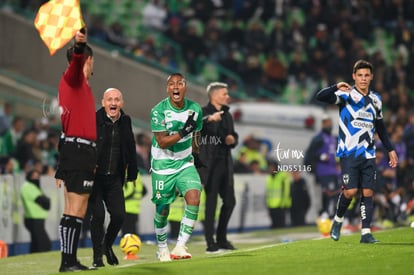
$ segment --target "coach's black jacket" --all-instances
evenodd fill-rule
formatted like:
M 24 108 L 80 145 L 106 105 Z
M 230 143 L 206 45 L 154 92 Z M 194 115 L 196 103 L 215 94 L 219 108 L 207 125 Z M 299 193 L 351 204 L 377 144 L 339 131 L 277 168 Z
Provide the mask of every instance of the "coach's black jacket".
M 120 151 L 121 154 L 119 164 L 117 167 L 117 175 L 120 175 L 121 179 L 125 179 L 127 181 L 136 181 L 138 170 L 136 158 L 136 151 L 134 137 L 131 124 L 131 118 L 121 110 L 121 115 L 117 123 L 119 123 Z M 96 113 L 97 133 L 97 152 L 98 166 L 101 158 L 103 150 L 108 150 L 111 144 L 113 124 L 106 114 L 105 110 L 102 106 Z
M 222 109 L 223 113 L 221 122 L 207 122 L 206 117 L 218 111 L 210 102 L 203 108 L 203 127 L 201 133 L 199 159 L 205 167 L 199 167 L 198 171 L 203 185 L 207 186 L 209 181 L 208 179 L 211 167 L 212 167 L 218 156 L 225 157 L 227 160 L 227 164 L 229 176 L 229 179 L 233 179 L 233 161 L 231 153 L 231 149 L 237 145 L 238 141 L 238 135 L 235 131 L 232 115 L 229 112 L 229 106 L 223 106 Z M 235 144 L 229 146 L 225 144 L 225 137 L 230 134 L 233 135 L 236 141 Z

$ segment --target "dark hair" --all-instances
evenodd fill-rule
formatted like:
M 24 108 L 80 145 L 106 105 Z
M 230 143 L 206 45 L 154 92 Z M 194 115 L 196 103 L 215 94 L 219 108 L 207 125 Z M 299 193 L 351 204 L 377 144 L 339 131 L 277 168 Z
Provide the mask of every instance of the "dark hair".
M 18 122 L 20 121 L 24 121 L 23 117 L 18 115 L 17 115 L 13 118 L 12 123 L 12 125 L 14 125 Z
M 34 179 L 35 179 L 36 175 L 35 177 L 35 174 L 39 175 L 37 177 L 41 176 L 38 174 L 40 174 L 39 171 L 35 170 L 29 170 L 31 171 L 27 172 L 26 176 L 26 180 L 30 182 Z
M 184 76 L 180 73 L 177 72 L 175 73 L 170 74 L 167 78 L 167 81 L 171 80 L 169 79 L 172 78 L 174 76 L 178 76 L 183 78 L 185 80 Z
M 93 56 L 93 51 L 91 47 L 87 45 L 85 45 L 83 54 L 85 59 L 89 57 L 89 56 Z M 66 56 L 68 61 L 69 63 L 72 59 L 73 54 L 74 50 L 74 46 L 69 47 L 67 50 Z
M 371 72 L 372 74 L 373 70 L 373 65 L 369 62 L 365 60 L 358 60 L 354 65 L 353 69 L 353 73 L 356 73 L 357 70 L 362 69 L 369 69 Z
M 11 157 L 12 156 L 3 156 L 1 157 L 0 158 L 0 174 L 4 174 L 6 169 L 7 163 L 10 161 Z
M 22 139 L 30 134 L 34 133 L 35 135 L 37 132 L 37 130 L 35 128 L 31 127 L 26 129 L 25 129 L 22 134 Z

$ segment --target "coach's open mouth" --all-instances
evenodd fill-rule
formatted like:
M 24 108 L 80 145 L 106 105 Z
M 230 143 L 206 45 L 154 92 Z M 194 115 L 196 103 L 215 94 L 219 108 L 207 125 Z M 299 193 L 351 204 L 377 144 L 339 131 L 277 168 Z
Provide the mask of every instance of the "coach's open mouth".
M 112 113 L 112 115 L 116 113 L 117 111 L 117 107 L 115 106 L 110 106 L 109 111 L 111 115 Z

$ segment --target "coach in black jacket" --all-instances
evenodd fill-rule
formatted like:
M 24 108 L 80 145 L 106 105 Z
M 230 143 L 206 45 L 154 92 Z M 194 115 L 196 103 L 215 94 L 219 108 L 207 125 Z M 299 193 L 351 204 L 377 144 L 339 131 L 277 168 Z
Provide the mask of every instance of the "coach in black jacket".
M 207 88 L 209 99 L 209 103 L 203 107 L 203 128 L 201 132 L 199 159 L 204 166 L 197 168 L 206 193 L 206 197 L 204 229 L 207 246 L 206 253 L 217 253 L 220 249 L 233 250 L 233 246 L 227 239 L 227 229 L 229 221 L 235 205 L 234 183 L 233 172 L 233 161 L 231 153 L 231 149 L 237 145 L 238 139 L 238 135 L 235 131 L 232 116 L 229 112 L 228 102 L 230 98 L 228 93 L 227 84 L 218 82 L 212 82 Z M 217 229 L 214 228 L 215 222 L 214 218 L 216 211 L 218 195 L 220 195 L 222 202 Z
M 96 267 L 104 266 L 102 255 L 105 254 L 108 264 L 113 265 L 120 264 L 112 249 L 113 243 L 122 226 L 125 216 L 125 202 L 122 188 L 125 181 L 136 181 L 138 170 L 137 166 L 134 136 L 132 131 L 131 118 L 122 111 L 123 103 L 122 94 L 118 89 L 110 88 L 103 93 L 102 106 L 96 113 L 97 133 L 97 165 L 95 179 L 95 183 L 89 201 L 91 213 L 91 236 L 93 247 L 93 265 Z M 105 210 L 104 203 L 110 215 L 110 221 L 105 233 L 104 226 Z

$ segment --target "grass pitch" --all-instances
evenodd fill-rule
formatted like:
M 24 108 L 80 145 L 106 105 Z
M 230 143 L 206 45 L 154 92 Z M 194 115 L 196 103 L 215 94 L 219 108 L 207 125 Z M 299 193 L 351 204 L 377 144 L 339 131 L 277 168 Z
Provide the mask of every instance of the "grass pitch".
M 137 260 L 124 260 L 118 246 L 113 247 L 120 260 L 120 266 L 106 266 L 94 271 L 80 272 L 93 275 L 104 274 L 197 274 L 320 274 L 373 274 L 377 275 L 386 274 L 414 274 L 413 258 L 414 254 L 414 229 L 407 227 L 374 232 L 374 236 L 381 242 L 374 244 L 359 244 L 360 234 L 343 235 L 337 243 L 328 238 L 321 238 L 313 226 L 293 229 L 273 230 L 230 235 L 230 239 L 237 248 L 235 251 L 211 255 L 205 254 L 205 244 L 202 236 L 194 236 L 188 246 L 189 250 L 193 255 L 192 259 L 161 263 L 156 260 L 155 255 L 157 248 L 154 243 L 144 243 Z M 0 259 L 0 274 L 57 274 L 60 258 L 60 251 L 30 254 Z M 78 257 L 83 264 L 90 265 L 92 261 L 92 248 L 87 248 L 78 250 Z M 171 243 L 170 249 L 174 248 Z

